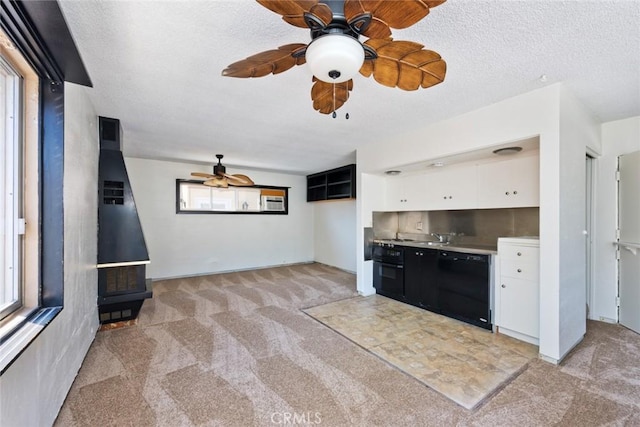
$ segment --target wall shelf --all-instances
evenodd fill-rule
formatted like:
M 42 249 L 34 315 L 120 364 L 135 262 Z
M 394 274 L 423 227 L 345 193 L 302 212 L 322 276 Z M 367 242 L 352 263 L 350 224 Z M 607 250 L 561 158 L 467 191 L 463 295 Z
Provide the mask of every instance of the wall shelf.
M 317 201 L 355 198 L 356 194 L 355 183 L 356 185 L 355 168 L 355 164 L 351 164 L 342 167 L 310 175 L 307 176 L 307 202 L 312 202 Z

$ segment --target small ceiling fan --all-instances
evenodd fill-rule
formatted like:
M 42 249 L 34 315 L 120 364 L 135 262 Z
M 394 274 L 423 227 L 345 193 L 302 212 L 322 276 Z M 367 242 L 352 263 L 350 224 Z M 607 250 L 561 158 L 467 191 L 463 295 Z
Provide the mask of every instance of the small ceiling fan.
M 221 188 L 226 188 L 229 186 L 252 186 L 256 184 L 247 176 L 242 174 L 227 174 L 225 166 L 220 163 L 224 155 L 220 154 L 216 154 L 216 158 L 218 159 L 218 164 L 213 166 L 213 174 L 197 172 L 192 172 L 191 175 L 208 179 L 203 182 L 204 185 Z
M 293 43 L 256 54 L 230 65 L 221 72 L 223 76 L 243 78 L 258 77 L 284 72 L 296 65 L 308 64 L 314 76 L 311 94 L 314 109 L 324 114 L 333 113 L 346 102 L 353 87 L 353 77 L 359 72 L 366 77 L 372 76 L 380 84 L 409 91 L 433 86 L 443 81 L 446 73 L 446 64 L 436 52 L 424 49 L 422 44 L 410 41 L 396 41 L 391 38 L 391 28 L 402 29 L 417 23 L 429 13 L 430 9 L 441 4 L 447 0 L 405 0 L 399 1 L 371 0 L 256 0 L 259 4 L 282 16 L 284 21 L 295 26 L 310 29 L 312 41 L 308 44 Z M 363 44 L 358 40 L 361 35 L 369 38 Z

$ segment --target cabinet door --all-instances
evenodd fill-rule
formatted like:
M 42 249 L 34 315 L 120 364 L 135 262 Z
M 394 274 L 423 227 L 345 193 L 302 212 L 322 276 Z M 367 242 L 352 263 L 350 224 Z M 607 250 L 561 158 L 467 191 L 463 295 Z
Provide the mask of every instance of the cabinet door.
M 467 209 L 471 209 L 476 208 L 477 202 L 477 183 L 475 167 L 466 166 L 452 169 L 444 169 L 427 174 L 425 184 L 428 210 Z
M 422 251 L 421 269 L 422 279 L 422 284 L 420 298 L 420 305 L 425 308 L 435 312 L 439 312 L 438 291 L 437 275 L 438 269 L 438 251 L 435 249 L 426 249 Z
M 391 211 L 396 211 L 400 210 L 404 207 L 403 202 L 405 197 L 403 182 L 405 177 L 397 176 L 386 177 L 385 184 L 385 206 L 386 210 Z
M 422 249 L 407 247 L 404 252 L 405 282 L 405 292 L 406 302 L 418 306 L 426 308 L 432 311 L 438 311 L 438 290 L 436 277 L 437 271 L 437 250 L 433 249 Z
M 419 305 L 421 299 L 421 295 L 422 269 L 421 264 L 422 258 L 420 249 L 408 247 L 404 251 L 405 283 L 405 294 L 406 302 L 415 305 Z
M 539 206 L 539 156 L 528 156 L 510 160 L 478 165 L 477 171 L 478 193 L 478 208 L 495 208 Z
M 386 191 L 385 195 L 386 203 L 386 209 L 392 211 L 420 210 L 425 209 L 424 196 L 424 175 L 409 175 L 405 176 L 388 177 L 386 183 Z
M 526 280 L 502 276 L 499 289 L 500 295 L 500 305 L 499 326 L 537 338 L 539 337 L 539 291 L 538 283 L 534 281 Z

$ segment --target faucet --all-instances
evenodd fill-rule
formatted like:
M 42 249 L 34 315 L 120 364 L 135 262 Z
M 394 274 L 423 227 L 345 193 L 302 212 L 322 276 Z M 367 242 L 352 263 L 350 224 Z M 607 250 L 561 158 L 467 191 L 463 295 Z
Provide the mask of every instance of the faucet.
M 434 233 L 430 233 L 430 235 L 437 238 L 440 243 L 446 243 L 446 240 L 445 240 L 448 235 L 444 234 Z

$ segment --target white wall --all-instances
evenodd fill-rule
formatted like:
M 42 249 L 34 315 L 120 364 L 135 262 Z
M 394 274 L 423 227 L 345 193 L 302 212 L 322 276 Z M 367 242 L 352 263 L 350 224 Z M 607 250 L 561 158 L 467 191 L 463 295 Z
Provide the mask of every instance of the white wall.
M 561 168 L 566 161 L 577 162 L 576 144 L 572 138 L 568 143 L 571 147 L 561 153 L 560 110 L 560 100 L 567 98 L 560 84 L 554 84 L 441 122 L 425 125 L 423 129 L 388 140 L 371 143 L 357 152 L 359 173 L 358 178 L 363 182 L 361 173 L 380 173 L 386 169 L 463 152 L 519 140 L 538 135 L 540 139 L 540 237 L 541 255 L 540 268 L 541 298 L 540 351 L 542 356 L 552 361 L 559 361 L 564 355 L 563 350 L 574 345 L 573 338 L 584 329 L 581 325 L 577 326 L 560 316 L 560 303 L 573 313 L 584 309 L 583 301 L 561 300 L 561 295 L 571 295 L 573 287 L 566 280 L 571 274 L 560 270 L 566 255 L 559 250 L 569 244 L 572 248 L 584 243 L 584 236 L 574 236 L 571 230 L 562 230 L 564 214 L 567 219 L 574 213 L 567 214 L 561 199 L 561 177 L 571 180 L 563 184 L 563 190 L 574 186 L 584 188 L 584 174 L 577 180 L 577 174 L 561 175 Z M 359 188 L 357 203 L 359 222 L 357 239 L 362 239 L 362 225 L 371 217 L 372 203 L 367 200 L 377 190 L 364 182 Z M 358 280 L 358 290 L 363 293 L 371 289 L 371 284 Z M 358 272 L 370 269 L 361 259 L 362 253 L 359 248 L 358 260 L 360 264 Z M 566 240 L 561 247 L 560 236 L 567 231 Z M 575 105 L 566 105 L 567 112 L 576 110 Z M 584 168 L 584 141 L 580 161 Z M 573 254 L 566 259 L 574 260 Z
M 228 168 L 229 173 L 243 173 L 251 177 L 257 184 L 289 187 L 289 215 L 196 214 L 176 214 L 176 179 L 191 179 L 190 173 L 195 171 L 211 173 L 211 166 L 133 158 L 124 158 L 143 229 L 151 263 L 147 269 L 147 276 L 154 279 L 195 275 L 313 261 L 313 210 L 311 204 L 306 203 L 306 176 L 301 176 Z M 124 129 L 123 143 L 126 149 L 126 129 Z
M 594 262 L 597 266 L 594 276 L 593 290 L 592 319 L 617 322 L 618 314 L 616 299 L 618 293 L 616 252 L 613 243 L 616 239 L 617 219 L 617 190 L 616 173 L 619 155 L 629 153 L 640 150 L 640 116 L 627 119 L 605 123 L 601 125 L 602 139 L 602 155 L 596 159 L 596 191 L 595 247 Z
M 357 289 L 360 294 L 365 296 L 375 294 L 375 290 L 373 286 L 373 261 L 364 261 L 364 227 L 373 227 L 372 218 L 372 212 L 377 211 L 383 211 L 385 204 L 385 180 L 383 176 L 364 173 L 360 173 L 361 169 L 360 164 L 357 164 L 357 201 L 356 205 L 357 211 L 356 235 L 357 255 L 356 261 L 357 265 Z
M 97 238 L 98 138 L 97 117 L 83 87 L 66 83 L 65 87 L 64 214 L 64 307 L 62 311 L 18 358 L 0 378 L 0 404 L 3 426 L 41 426 L 52 425 L 78 371 L 98 328 L 97 299 Z
M 584 233 L 586 226 L 586 204 L 585 159 L 587 147 L 593 152 L 599 152 L 601 148 L 600 133 L 600 124 L 577 100 L 577 99 L 562 86 L 560 101 L 560 213 L 559 242 L 562 261 L 560 265 L 559 331 L 558 342 L 561 358 L 580 341 L 586 332 L 586 237 Z M 541 314 L 546 311 L 541 306 Z
M 337 201 L 313 202 L 314 231 L 313 235 L 314 247 L 314 257 L 315 261 L 340 268 L 352 272 L 356 272 L 356 205 L 355 200 L 335 200 Z

